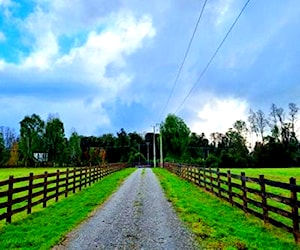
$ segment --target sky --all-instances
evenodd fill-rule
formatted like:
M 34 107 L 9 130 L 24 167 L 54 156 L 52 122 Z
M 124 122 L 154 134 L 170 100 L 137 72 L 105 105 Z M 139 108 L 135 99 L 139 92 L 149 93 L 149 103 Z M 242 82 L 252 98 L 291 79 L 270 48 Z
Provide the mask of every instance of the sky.
M 288 113 L 288 103 L 293 102 L 300 106 L 300 48 L 299 44 L 300 32 L 300 0 L 251 0 L 200 81 L 197 80 L 247 0 L 208 0 L 177 82 L 175 80 L 186 51 L 204 2 L 203 0 L 153 0 L 149 1 L 129 0 L 104 1 L 100 0 L 0 0 L 0 126 L 7 126 L 19 131 L 19 123 L 26 115 L 39 114 L 43 120 L 47 120 L 49 114 L 57 114 L 64 124 L 66 136 L 75 129 L 81 135 L 101 135 L 105 133 L 115 133 L 123 128 L 128 132 L 144 133 L 151 131 L 153 125 L 163 122 L 169 113 L 175 114 L 183 119 L 192 132 L 205 133 L 208 138 L 211 132 L 225 133 L 236 120 L 247 120 L 250 109 L 256 110 L 261 109 L 268 115 L 272 103 L 284 108 Z M 192 92 L 188 94 L 194 85 Z

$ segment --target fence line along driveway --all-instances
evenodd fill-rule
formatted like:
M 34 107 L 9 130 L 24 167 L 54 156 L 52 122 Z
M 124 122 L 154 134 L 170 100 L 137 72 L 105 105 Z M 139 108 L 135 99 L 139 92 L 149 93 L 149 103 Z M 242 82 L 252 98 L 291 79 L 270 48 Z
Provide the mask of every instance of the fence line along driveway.
M 165 197 L 162 189 L 156 177 L 151 169 L 137 169 L 123 184 L 115 194 L 105 203 L 103 207 L 99 208 L 89 220 L 85 222 L 76 230 L 70 233 L 64 242 L 54 248 L 56 249 L 200 249 L 194 237 L 182 224 L 177 217 L 170 204 Z
M 232 174 L 230 171 L 222 172 L 218 169 L 202 168 L 181 164 L 171 163 L 165 163 L 164 167 L 184 179 L 188 180 L 223 199 L 241 209 L 246 213 L 249 213 L 261 219 L 265 222 L 281 228 L 293 234 L 296 242 L 300 244 L 300 234 L 299 227 L 300 221 L 299 212 L 300 202 L 297 197 L 300 192 L 300 186 L 296 185 L 296 179 L 291 177 L 289 183 L 286 183 L 265 179 L 263 174 L 258 177 L 260 178 L 247 177 L 243 171 L 240 175 Z
M 14 178 L 14 176 L 10 176 L 9 179 L 0 181 L 0 221 L 5 219 L 7 223 L 11 223 L 13 215 L 23 212 L 31 213 L 33 207 L 42 204 L 43 207 L 46 207 L 49 200 L 53 200 L 58 201 L 59 197 L 63 196 L 67 197 L 69 193 L 74 193 L 98 181 L 109 174 L 127 167 L 127 164 L 119 163 L 110 164 L 92 167 L 79 168 L 75 168 L 71 170 L 61 171 L 57 170 L 57 172 L 51 173 L 46 172 L 43 174 L 35 175 L 32 173 L 25 177 L 20 177 Z

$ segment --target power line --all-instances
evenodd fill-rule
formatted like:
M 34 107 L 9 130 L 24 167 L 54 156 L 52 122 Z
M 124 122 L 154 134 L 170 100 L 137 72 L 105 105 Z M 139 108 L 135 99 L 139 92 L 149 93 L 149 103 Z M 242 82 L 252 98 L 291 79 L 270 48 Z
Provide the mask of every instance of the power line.
M 199 16 L 196 23 L 192 36 L 190 40 L 187 48 L 182 62 L 177 72 L 175 80 L 169 96 L 161 114 L 161 119 L 166 110 L 172 95 L 173 95 L 174 90 L 178 81 L 180 75 L 185 62 L 191 46 L 193 40 L 199 24 L 203 14 L 207 1 L 208 0 L 205 0 L 203 5 Z
M 200 81 L 214 59 L 222 46 L 232 30 L 238 21 L 240 17 L 246 8 L 250 0 L 247 0 L 247 1 L 243 7 L 239 14 L 233 23 L 223 39 L 217 48 L 208 62 L 205 67 L 202 71 L 199 77 L 188 93 L 185 97 L 182 102 L 178 107 L 175 113 L 179 113 L 178 112 L 181 108 L 185 102 L 191 94 Z

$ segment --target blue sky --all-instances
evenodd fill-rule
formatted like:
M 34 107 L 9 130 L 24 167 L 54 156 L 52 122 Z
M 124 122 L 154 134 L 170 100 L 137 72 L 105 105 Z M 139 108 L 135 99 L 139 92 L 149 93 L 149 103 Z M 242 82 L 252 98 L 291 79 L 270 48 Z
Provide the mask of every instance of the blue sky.
M 299 40 L 300 36 L 300 2 L 296 0 L 279 0 L 251 1 L 205 74 L 184 104 L 176 113 L 178 108 L 239 13 L 246 0 L 208 0 L 187 58 L 166 110 L 162 113 L 174 84 L 175 78 L 193 31 L 204 1 L 196 0 L 155 0 L 149 1 L 127 0 L 108 1 L 94 0 L 40 0 L 28 1 L 0 0 L 0 125 L 11 127 L 18 131 L 20 122 L 26 115 L 39 114 L 45 121 L 49 114 L 57 114 L 64 123 L 67 136 L 75 128 L 78 133 L 85 135 L 99 135 L 110 132 L 114 133 L 123 128 L 129 132 L 135 131 L 142 133 L 151 130 L 151 126 L 164 120 L 168 113 L 175 113 L 182 118 L 193 131 L 199 133 L 204 132 L 208 138 L 211 132 L 225 132 L 238 119 L 247 120 L 249 109 L 261 109 L 268 115 L 272 102 L 288 111 L 288 103 L 293 102 L 300 106 L 300 56 Z

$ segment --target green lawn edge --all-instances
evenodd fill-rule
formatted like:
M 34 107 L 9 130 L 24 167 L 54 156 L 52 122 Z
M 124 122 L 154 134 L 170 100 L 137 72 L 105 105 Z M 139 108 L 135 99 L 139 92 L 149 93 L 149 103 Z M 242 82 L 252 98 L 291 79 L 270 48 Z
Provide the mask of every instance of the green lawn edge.
M 32 250 L 37 249 L 50 249 L 64 239 L 65 235 L 77 226 L 89 216 L 92 211 L 107 200 L 117 189 L 123 182 L 135 169 L 129 168 L 114 173 L 106 177 L 100 181 L 85 189 L 75 194 L 70 197 L 52 205 L 41 211 L 32 214 L 20 221 L 6 225 L 0 229 L 0 243 L 1 249 L 28 249 Z
M 189 182 L 180 178 L 164 169 L 157 169 L 153 171 L 158 177 L 161 184 L 169 201 L 171 201 L 179 217 L 195 235 L 201 246 L 205 249 L 286 249 L 300 249 L 294 242 L 293 235 L 282 230 L 269 225 L 264 225 L 262 221 L 253 216 L 244 214 L 244 212 L 211 194 L 206 192 Z

